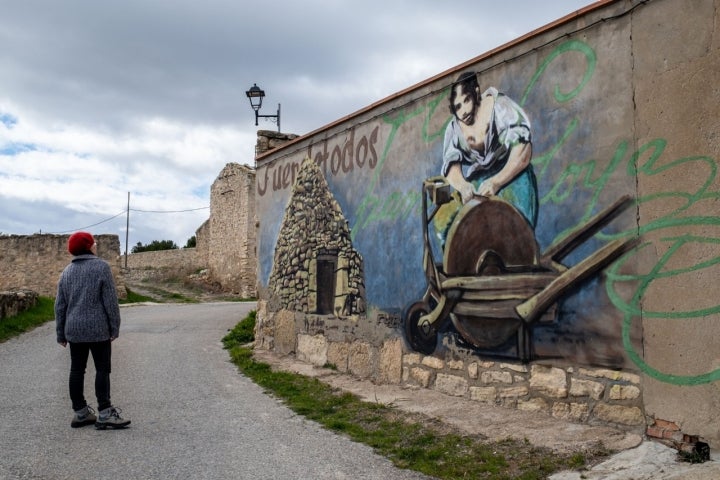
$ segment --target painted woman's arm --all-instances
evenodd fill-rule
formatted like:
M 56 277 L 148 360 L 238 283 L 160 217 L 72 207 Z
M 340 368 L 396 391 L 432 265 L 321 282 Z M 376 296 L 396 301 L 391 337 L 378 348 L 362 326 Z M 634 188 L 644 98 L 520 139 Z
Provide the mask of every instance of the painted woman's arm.
M 529 143 L 519 143 L 511 148 L 508 159 L 504 167 L 495 175 L 483 181 L 476 191 L 477 195 L 488 196 L 496 195 L 498 191 L 508 184 L 530 164 L 532 153 L 532 145 Z
M 463 205 L 473 198 L 475 193 L 473 185 L 464 178 L 462 171 L 461 164 L 459 163 L 454 163 L 450 165 L 446 177 L 449 184 L 461 194 Z

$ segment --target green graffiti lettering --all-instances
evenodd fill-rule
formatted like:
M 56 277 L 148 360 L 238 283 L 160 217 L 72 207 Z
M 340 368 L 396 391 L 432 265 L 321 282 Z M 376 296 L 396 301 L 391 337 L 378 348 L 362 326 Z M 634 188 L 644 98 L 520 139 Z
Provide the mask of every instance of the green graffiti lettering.
M 395 220 L 401 220 L 411 214 L 415 207 L 420 207 L 421 201 L 421 197 L 419 192 L 396 192 L 391 193 L 386 199 L 382 210 L 378 216 L 377 220 L 386 220 L 390 221 Z
M 705 156 L 694 156 L 677 159 L 665 165 L 657 165 L 666 145 L 665 140 L 657 139 L 644 145 L 634 154 L 632 162 L 628 167 L 629 175 L 642 174 L 650 176 L 664 173 L 672 169 L 677 168 L 681 170 L 694 172 L 693 178 L 700 178 L 703 170 L 708 171 L 705 180 L 695 192 L 681 192 L 683 191 L 657 193 L 644 196 L 639 199 L 639 203 L 646 203 L 657 200 L 667 204 L 671 201 L 678 203 L 678 208 L 661 219 L 653 221 L 643 227 L 643 231 L 648 231 L 669 226 L 669 218 L 677 216 L 691 207 L 699 201 L 706 199 L 714 199 L 718 197 L 717 192 L 709 192 L 710 186 L 715 182 L 717 175 L 717 165 L 712 158 Z M 649 159 L 638 168 L 640 156 L 652 149 Z M 686 221 L 676 217 L 675 221 Z
M 354 224 L 351 229 L 351 239 L 354 241 L 357 234 L 372 222 L 378 221 L 387 218 L 384 213 L 384 201 L 375 192 L 384 164 L 388 157 L 388 153 L 398 131 L 403 124 L 423 112 L 424 107 L 421 106 L 407 113 L 401 112 L 395 116 L 389 115 L 383 116 L 383 121 L 391 126 L 391 129 L 383 151 L 379 159 L 377 167 L 374 170 L 373 176 L 359 205 L 357 211 L 357 216 Z
M 429 143 L 442 136 L 443 136 L 447 126 L 450 122 L 452 118 L 452 115 L 448 115 L 447 119 L 437 131 L 433 133 L 428 133 L 428 127 L 431 119 L 440 102 L 445 100 L 450 90 L 448 88 L 429 102 L 428 107 L 428 111 L 422 127 L 422 139 L 427 143 Z
M 697 375 L 680 375 L 665 373 L 649 365 L 636 350 L 631 340 L 631 333 L 633 322 L 642 318 L 683 319 L 703 317 L 707 315 L 720 313 L 720 305 L 684 312 L 652 312 L 643 308 L 641 302 L 650 286 L 658 280 L 696 272 L 720 263 L 720 257 L 717 256 L 709 260 L 684 268 L 667 268 L 673 258 L 682 247 L 691 242 L 698 242 L 720 245 L 720 239 L 685 235 L 663 240 L 671 243 L 667 250 L 648 273 L 631 275 L 619 273 L 626 262 L 644 249 L 653 247 L 652 243 L 645 243 L 615 262 L 607 271 L 606 291 L 613 304 L 623 313 L 622 334 L 623 347 L 631 360 L 646 374 L 660 381 L 676 385 L 698 385 L 720 380 L 720 369 Z M 633 296 L 629 301 L 625 301 L 619 293 L 627 283 L 634 283 L 638 285 Z
M 390 220 L 397 217 L 399 212 L 403 210 L 404 205 L 404 201 L 403 194 L 397 191 L 392 193 L 386 198 L 385 202 L 384 207 L 381 213 L 381 218 Z
M 375 216 L 375 211 L 378 206 L 380 200 L 375 196 L 367 193 L 363 198 L 358 210 L 358 218 L 355 224 L 351 229 L 351 237 L 353 240 L 357 232 L 362 230 Z
M 598 161 L 594 160 L 568 165 L 559 176 L 555 184 L 550 188 L 549 192 L 540 199 L 541 204 L 548 202 L 560 203 L 568 198 L 570 194 L 577 186 L 590 190 L 592 194 L 584 213 L 577 223 L 558 234 L 556 240 L 565 236 L 580 225 L 584 224 L 595 212 L 600 195 L 608 184 L 611 177 L 621 163 L 627 152 L 628 142 L 623 140 L 617 147 L 613 157 L 604 169 L 595 177 Z
M 707 254 L 720 250 L 720 239 L 709 236 L 688 234 L 686 229 L 697 228 L 704 232 L 709 228 L 720 227 L 720 216 L 698 214 L 709 210 L 701 203 L 720 201 L 720 192 L 710 190 L 717 177 L 717 162 L 708 156 L 691 156 L 663 162 L 668 141 L 658 137 L 642 145 L 628 158 L 629 141 L 619 141 L 611 160 L 600 170 L 602 163 L 595 160 L 573 163 L 565 167 L 541 202 L 564 203 L 581 188 L 592 193 L 582 216 L 575 225 L 558 234 L 556 240 L 562 237 L 590 218 L 596 209 L 601 195 L 623 167 L 630 178 L 660 176 L 678 179 L 678 188 L 637 196 L 637 207 L 653 211 L 656 216 L 644 223 L 612 235 L 600 233 L 598 238 L 616 238 L 666 231 L 677 232 L 679 227 L 687 232 L 665 237 L 640 245 L 617 261 L 607 270 L 605 288 L 612 303 L 623 315 L 621 338 L 629 359 L 648 375 L 662 382 L 678 385 L 698 385 L 720 380 L 720 369 L 697 375 L 678 375 L 662 371 L 648 364 L 636 350 L 631 339 L 633 323 L 644 319 L 654 319 L 671 321 L 686 320 L 720 314 L 720 306 L 715 298 L 707 299 L 710 304 L 687 311 L 655 311 L 644 307 L 643 303 L 650 288 L 661 289 L 664 281 L 683 284 L 683 277 L 697 275 L 703 270 L 720 266 L 720 254 Z M 631 271 L 634 264 L 630 262 L 633 257 L 652 258 L 649 252 L 663 251 L 664 245 L 664 252 L 648 272 L 621 275 L 624 266 Z M 545 174 L 549 164 L 574 128 L 574 124 L 551 150 L 538 160 L 540 175 Z M 705 256 L 688 266 L 677 266 L 679 261 L 698 256 L 686 253 L 692 245 L 701 245 Z M 673 173 L 692 171 L 694 180 L 701 179 L 695 188 L 689 190 L 679 182 L 688 176 Z M 626 300 L 620 292 L 632 292 L 632 297 Z M 654 203 L 653 208 L 648 208 L 650 203 Z
M 532 163 L 538 180 L 544 177 L 551 162 L 556 154 L 568 140 L 579 124 L 578 118 L 573 118 L 563 134 L 553 147 L 548 152 L 533 158 Z
M 559 86 L 556 85 L 554 92 L 555 99 L 559 102 L 563 103 L 573 98 L 579 94 L 593 75 L 596 67 L 597 59 L 595 52 L 590 46 L 583 42 L 578 40 L 569 40 L 556 48 L 544 61 L 534 74 L 521 98 L 519 105 L 524 105 L 532 89 L 535 85 L 540 77 L 554 60 L 563 54 L 574 51 L 579 52 L 585 56 L 586 60 L 586 69 L 581 81 L 574 89 L 567 93 L 562 93 Z
M 394 191 L 384 198 L 380 198 L 376 196 L 372 195 L 366 197 L 366 201 L 364 205 L 365 213 L 362 224 L 357 223 L 352 232 L 360 230 L 371 222 L 390 221 L 396 221 L 401 220 L 412 214 L 414 210 L 420 211 L 421 201 L 420 193 L 411 191 L 407 192 L 402 192 Z
M 573 191 L 575 182 L 580 183 L 580 179 L 584 176 L 582 172 L 587 172 L 585 176 L 590 175 L 595 168 L 595 161 L 580 165 L 570 165 L 560 174 L 559 178 L 548 193 L 541 198 L 541 204 L 551 200 L 554 203 L 560 203 L 569 197 Z

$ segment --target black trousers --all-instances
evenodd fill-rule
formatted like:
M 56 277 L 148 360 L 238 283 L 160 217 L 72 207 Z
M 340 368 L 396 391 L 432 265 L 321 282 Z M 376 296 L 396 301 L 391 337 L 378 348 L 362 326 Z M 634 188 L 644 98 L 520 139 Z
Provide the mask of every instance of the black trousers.
M 111 407 L 110 394 L 111 350 L 111 340 L 99 342 L 79 343 L 70 342 L 71 365 L 69 379 L 69 390 L 73 411 L 79 411 L 87 405 L 84 395 L 84 378 L 89 354 L 92 353 L 96 372 L 95 381 L 95 393 L 98 405 L 98 411 Z

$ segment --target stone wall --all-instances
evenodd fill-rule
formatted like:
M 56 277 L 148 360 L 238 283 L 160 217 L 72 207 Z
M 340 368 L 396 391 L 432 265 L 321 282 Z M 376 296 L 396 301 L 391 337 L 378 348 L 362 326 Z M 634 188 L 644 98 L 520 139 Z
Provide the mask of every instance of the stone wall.
M 481 402 L 529 411 L 541 412 L 555 417 L 578 422 L 613 424 L 622 428 L 642 432 L 645 426 L 641 394 L 641 377 L 635 374 L 604 369 L 573 367 L 561 367 L 539 363 L 527 364 L 470 358 L 453 360 L 446 360 L 414 353 L 402 355 L 402 383 L 437 390 L 448 395 L 464 397 Z
M 257 132 L 256 155 L 258 156 L 263 154 L 270 150 L 271 150 L 285 144 L 290 141 L 298 137 L 298 135 L 265 130 L 260 130 Z
M 171 268 L 181 271 L 192 272 L 206 267 L 206 263 L 200 252 L 195 248 L 183 248 L 177 249 L 132 253 L 127 256 L 127 268 L 132 269 L 148 269 Z M 125 257 L 123 256 L 122 260 L 124 266 Z
M 0 236 L 0 290 L 21 288 L 34 291 L 42 296 L 55 297 L 57 288 L 57 282 L 62 271 L 72 258 L 67 249 L 67 242 L 70 235 L 54 235 L 37 234 L 29 236 L 11 235 Z M 120 242 L 117 235 L 100 234 L 94 235 L 97 245 L 98 255 L 110 264 L 114 276 L 119 297 L 125 299 L 127 295 L 121 270 Z
M 197 258 L 197 262 L 206 268 L 209 263 L 210 224 L 210 220 L 208 219 L 197 229 L 195 234 L 196 238 L 196 247 L 195 247 Z
M 0 291 L 0 320 L 5 318 L 14 316 L 33 307 L 37 304 L 38 298 L 38 293 L 30 290 L 15 289 L 15 290 Z
M 540 362 L 529 364 L 508 360 L 480 359 L 470 351 L 456 351 L 452 358 L 409 352 L 402 338 L 393 335 L 393 320 L 386 317 L 371 328 L 321 316 L 308 316 L 286 310 L 269 311 L 267 302 L 259 301 L 256 328 L 256 348 L 272 350 L 281 355 L 294 355 L 299 359 L 319 367 L 330 363 L 339 371 L 376 382 L 432 389 L 448 395 L 462 397 L 484 403 L 541 413 L 576 422 L 608 424 L 641 434 L 646 427 L 642 404 L 642 377 L 636 374 L 600 368 L 565 366 Z
M 208 278 L 225 290 L 249 298 L 256 296 L 256 260 L 255 247 L 256 223 L 254 197 L 255 170 L 247 166 L 231 163 L 224 168 L 213 185 L 211 192 L 211 217 L 196 230 L 196 248 L 188 248 L 128 254 L 127 258 L 120 255 L 120 243 L 117 235 L 95 235 L 98 245 L 98 255 L 107 261 L 113 270 L 120 298 L 127 298 L 122 270 L 127 262 L 127 269 L 174 269 L 178 271 L 192 273 L 201 269 L 208 269 Z M 54 297 L 59 275 L 72 257 L 66 250 L 68 235 L 0 235 L 0 290 L 21 288 L 35 291 L 44 296 Z
M 220 173 L 212 185 L 211 190 L 208 248 L 208 265 L 210 278 L 219 283 L 224 290 L 249 298 L 256 296 L 256 255 L 255 248 L 256 242 L 255 189 L 255 172 L 251 167 L 229 162 Z

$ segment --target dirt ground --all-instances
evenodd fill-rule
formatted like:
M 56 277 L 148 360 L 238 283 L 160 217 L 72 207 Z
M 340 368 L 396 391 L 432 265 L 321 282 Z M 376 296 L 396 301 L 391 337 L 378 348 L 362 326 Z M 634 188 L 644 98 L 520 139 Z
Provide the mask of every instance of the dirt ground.
M 167 268 L 165 269 L 132 269 L 124 270 L 122 277 L 126 288 L 137 294 L 147 297 L 159 302 L 170 303 L 182 303 L 190 301 L 208 302 L 219 301 L 236 301 L 241 299 L 236 295 L 226 292 L 217 284 L 210 281 L 207 276 L 207 272 L 191 273 Z

